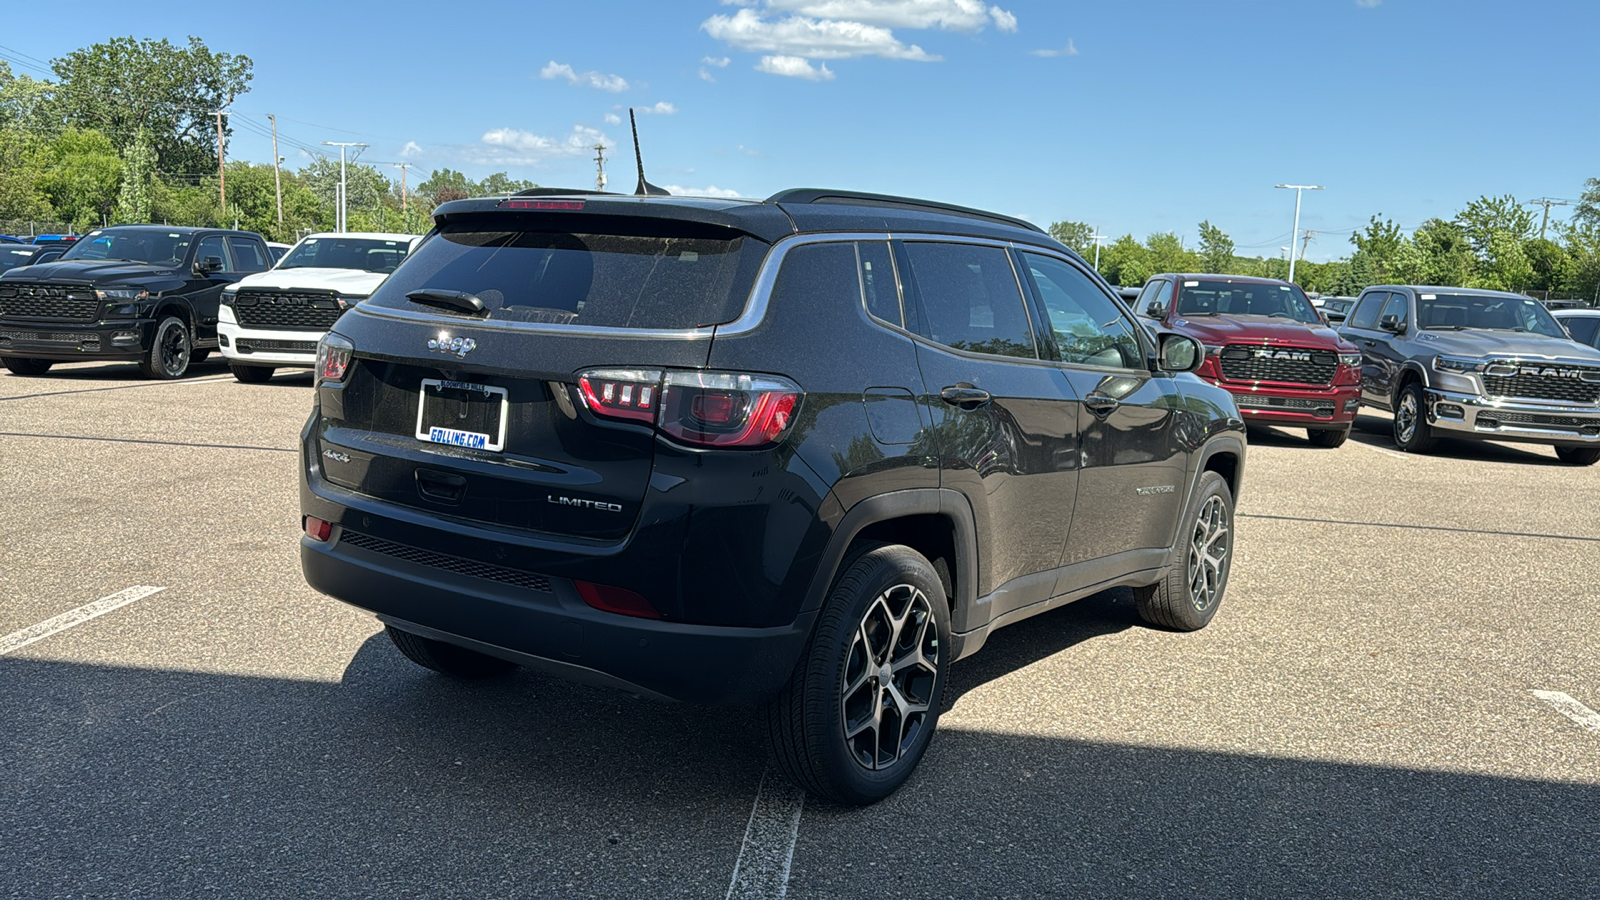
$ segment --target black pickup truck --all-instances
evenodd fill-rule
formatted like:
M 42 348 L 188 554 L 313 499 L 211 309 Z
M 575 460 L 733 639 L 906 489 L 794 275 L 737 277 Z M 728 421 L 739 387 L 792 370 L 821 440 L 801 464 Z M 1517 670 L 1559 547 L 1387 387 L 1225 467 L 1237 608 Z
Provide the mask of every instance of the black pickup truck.
M 87 233 L 56 262 L 19 268 L 0 275 L 0 360 L 12 373 L 39 376 L 61 361 L 137 361 L 146 376 L 165 379 L 182 377 L 191 364 L 201 362 L 217 344 L 218 305 L 223 286 L 270 267 L 269 249 L 259 234 L 228 230 L 141 225 L 111 227 Z

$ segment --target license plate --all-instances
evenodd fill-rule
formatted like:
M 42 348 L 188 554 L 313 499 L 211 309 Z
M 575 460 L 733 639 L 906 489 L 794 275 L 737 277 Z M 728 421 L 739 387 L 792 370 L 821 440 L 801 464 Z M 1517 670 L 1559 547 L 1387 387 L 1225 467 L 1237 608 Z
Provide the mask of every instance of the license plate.
M 422 379 L 415 437 L 425 442 L 496 452 L 503 450 L 508 416 L 508 394 L 505 388 L 475 383 L 433 379 Z

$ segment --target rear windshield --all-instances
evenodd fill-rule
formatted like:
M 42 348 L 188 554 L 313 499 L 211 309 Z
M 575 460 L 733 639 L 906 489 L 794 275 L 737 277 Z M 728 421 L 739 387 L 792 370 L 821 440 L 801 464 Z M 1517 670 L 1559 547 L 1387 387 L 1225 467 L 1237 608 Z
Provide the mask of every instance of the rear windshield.
M 657 233 L 579 233 L 527 230 L 487 230 L 480 224 L 444 225 L 434 238 L 425 241 L 367 302 L 374 305 L 450 314 L 453 310 L 409 301 L 406 294 L 423 289 L 466 292 L 479 297 L 492 320 L 649 329 L 683 329 L 727 323 L 739 316 L 766 244 L 728 232 L 684 235 Z
M 1182 316 L 1227 315 L 1254 315 L 1292 319 L 1299 322 L 1320 324 L 1320 319 L 1304 294 L 1296 287 L 1287 285 L 1201 280 L 1185 280 L 1182 285 L 1178 301 L 1177 313 Z
M 1426 330 L 1462 330 L 1469 329 L 1500 330 L 1535 333 L 1555 337 L 1567 337 L 1566 333 L 1541 303 L 1531 298 L 1487 295 L 1420 293 L 1417 306 L 1419 327 Z

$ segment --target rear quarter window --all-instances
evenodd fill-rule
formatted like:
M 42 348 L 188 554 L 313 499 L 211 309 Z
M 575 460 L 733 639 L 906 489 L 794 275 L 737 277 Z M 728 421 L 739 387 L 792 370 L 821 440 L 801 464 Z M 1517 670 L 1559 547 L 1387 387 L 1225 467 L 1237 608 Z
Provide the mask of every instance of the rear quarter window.
M 449 225 L 421 245 L 384 283 L 368 302 L 377 306 L 440 313 L 441 309 L 408 301 L 406 294 L 425 288 L 470 292 L 482 301 L 491 320 L 603 327 L 679 330 L 726 323 L 738 317 L 767 244 L 729 231 L 709 234 L 704 230 L 672 231 L 673 223 L 641 223 L 629 233 L 620 228 L 610 233 L 578 233 L 534 229 L 520 230 L 503 221 Z

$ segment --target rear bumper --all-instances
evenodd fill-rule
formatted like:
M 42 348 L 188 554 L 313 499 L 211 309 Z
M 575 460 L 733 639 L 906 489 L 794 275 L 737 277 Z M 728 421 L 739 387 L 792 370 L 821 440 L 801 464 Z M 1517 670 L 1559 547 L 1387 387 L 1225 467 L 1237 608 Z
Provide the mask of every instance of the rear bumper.
M 0 355 L 56 361 L 122 361 L 142 359 L 148 350 L 156 322 L 150 319 L 125 319 L 81 323 L 71 323 L 25 320 L 0 320 Z
M 1347 428 L 1353 421 L 1360 407 L 1360 385 L 1341 386 L 1325 389 L 1300 390 L 1276 388 L 1249 388 L 1226 382 L 1211 382 L 1231 393 L 1246 423 L 1275 424 L 1314 428 Z
M 1427 421 L 1433 429 L 1448 437 L 1566 445 L 1600 445 L 1600 409 L 1592 407 L 1505 401 L 1429 388 L 1427 395 Z
M 301 538 L 301 562 L 306 579 L 313 588 L 371 613 L 400 629 L 504 658 L 572 681 L 614 687 L 639 694 L 700 704 L 725 705 L 761 703 L 774 695 L 788 679 L 804 647 L 815 613 L 804 613 L 789 625 L 767 628 L 692 625 L 631 617 L 594 610 L 582 602 L 570 580 L 548 577 L 546 590 L 514 586 L 413 562 L 354 546 L 337 527 L 327 543 Z

